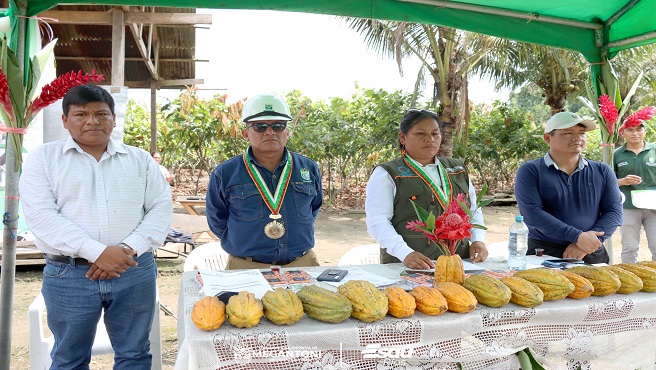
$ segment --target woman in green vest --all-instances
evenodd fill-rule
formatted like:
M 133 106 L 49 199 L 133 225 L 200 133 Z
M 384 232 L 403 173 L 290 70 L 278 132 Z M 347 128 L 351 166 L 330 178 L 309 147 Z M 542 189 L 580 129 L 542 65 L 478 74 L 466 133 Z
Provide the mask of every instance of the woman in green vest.
M 476 210 L 470 199 L 476 199 L 476 194 L 462 161 L 438 156 L 441 141 L 440 120 L 436 113 L 428 110 L 408 109 L 401 122 L 398 135 L 401 156 L 389 162 L 384 163 L 375 168 L 367 184 L 365 208 L 368 233 L 381 245 L 381 263 L 397 263 L 402 261 L 406 267 L 414 269 L 434 269 L 434 262 L 440 254 L 439 249 L 424 235 L 406 228 L 407 223 L 418 219 L 410 200 L 437 216 L 443 213 L 451 197 L 455 198 L 459 194 L 463 194 L 473 213 L 472 224 L 484 225 L 481 209 Z M 471 258 L 471 262 L 484 261 L 488 254 L 485 244 L 485 230 L 471 228 L 471 245 L 468 240 L 460 246 L 457 252 L 464 258 Z

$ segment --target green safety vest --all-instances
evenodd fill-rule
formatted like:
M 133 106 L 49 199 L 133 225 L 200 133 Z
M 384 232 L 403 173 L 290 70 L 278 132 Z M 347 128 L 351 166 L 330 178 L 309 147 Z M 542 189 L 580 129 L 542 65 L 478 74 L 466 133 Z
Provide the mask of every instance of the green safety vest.
M 417 216 L 411 203 L 411 199 L 419 206 L 437 216 L 445 212 L 429 186 L 411 169 L 407 166 L 402 158 L 396 159 L 379 165 L 391 175 L 396 187 L 396 193 L 394 199 L 394 213 L 391 222 L 395 230 L 411 248 L 434 260 L 442 254 L 437 246 L 424 235 L 406 228 L 408 222 L 417 220 Z M 471 202 L 469 198 L 469 177 L 462 161 L 457 159 L 437 157 L 444 167 L 451 181 L 453 197 L 463 193 L 468 207 Z M 395 257 L 387 253 L 386 249 L 381 248 L 381 263 L 396 263 L 401 262 Z M 455 252 L 464 258 L 469 258 L 469 241 L 465 240 Z
M 619 188 L 626 198 L 623 207 L 626 209 L 635 209 L 631 195 L 632 190 L 656 189 L 656 143 L 645 142 L 645 146 L 641 152 L 637 154 L 626 148 L 626 143 L 615 150 L 613 159 L 614 163 L 614 170 L 618 179 L 631 175 L 637 175 L 642 178 L 642 182 L 636 185 L 620 186 Z

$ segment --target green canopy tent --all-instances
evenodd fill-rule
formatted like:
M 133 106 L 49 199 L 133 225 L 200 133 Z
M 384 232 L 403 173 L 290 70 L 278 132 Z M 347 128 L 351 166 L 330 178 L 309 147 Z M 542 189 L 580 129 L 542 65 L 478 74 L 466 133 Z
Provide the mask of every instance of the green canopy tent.
M 652 19 L 656 13 L 656 0 L 555 0 L 547 1 L 525 0 L 451 0 L 447 1 L 421 0 L 227 0 L 220 1 L 210 0 L 95 0 L 93 4 L 102 5 L 147 6 L 196 8 L 272 10 L 326 14 L 432 24 L 440 25 L 504 38 L 573 50 L 582 53 L 591 64 L 592 84 L 599 94 L 601 84 L 607 82 L 609 74 L 603 71 L 609 67 L 608 59 L 615 55 L 618 51 L 655 42 L 656 38 L 656 22 Z M 13 291 L 14 258 L 5 258 L 5 252 L 10 253 L 14 252 L 10 228 L 5 225 L 0 313 L 0 369 L 9 369 L 10 348 L 11 306 Z M 20 0 L 12 13 L 24 16 L 34 16 L 59 4 L 59 0 Z M 14 23 L 12 35 L 16 40 L 17 52 L 24 60 L 27 41 L 31 40 L 25 17 Z M 6 212 L 11 215 L 17 213 L 17 186 L 11 186 L 10 182 L 17 183 L 18 173 L 9 170 L 8 176 Z M 67 0 L 65 4 L 88 4 L 89 0 Z M 12 168 L 13 155 L 8 155 L 8 168 Z
M 226 0 L 219 2 L 212 0 L 99 0 L 92 3 L 111 5 L 135 5 L 227 9 L 275 10 L 326 14 L 436 24 L 511 39 L 579 51 L 591 62 L 600 62 L 605 49 L 611 56 L 618 51 L 656 41 L 656 23 L 653 19 L 656 9 L 656 0 L 605 0 L 601 1 L 579 0 L 558 0 L 546 1 L 524 0 L 485 0 L 471 1 L 455 0 L 445 1 L 423 0 L 335 0 L 331 1 L 289 0 Z M 56 0 L 26 0 L 24 13 L 28 16 L 33 16 L 58 4 Z M 65 4 L 86 4 L 86 0 L 67 0 Z

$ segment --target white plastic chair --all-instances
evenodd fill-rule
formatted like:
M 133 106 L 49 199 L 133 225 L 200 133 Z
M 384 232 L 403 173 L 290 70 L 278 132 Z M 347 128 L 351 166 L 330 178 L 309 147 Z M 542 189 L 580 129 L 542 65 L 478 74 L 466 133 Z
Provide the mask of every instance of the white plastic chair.
M 497 257 L 503 257 L 507 259 L 508 257 L 508 245 L 509 241 L 507 240 L 503 240 L 505 241 L 502 241 L 486 245 L 486 246 L 488 250 L 488 258 Z
M 29 320 L 30 366 L 30 370 L 41 370 L 50 368 L 51 364 L 51 360 L 50 353 L 54 345 L 54 338 L 52 335 L 46 336 L 44 330 L 42 322 L 45 310 L 45 304 L 43 296 L 40 292 L 35 299 L 30 305 L 28 311 Z M 162 367 L 162 346 L 160 322 L 159 293 L 156 293 L 155 310 L 150 335 L 150 352 L 152 356 L 152 361 L 151 370 L 160 370 Z M 92 349 L 92 356 L 97 355 L 110 354 L 114 354 L 103 320 L 102 314 L 98 325 Z
M 185 271 L 192 271 L 196 269 L 217 270 L 224 270 L 227 264 L 229 254 L 222 249 L 220 242 L 213 242 L 201 245 L 192 250 L 186 258 L 183 269 Z
M 378 243 L 356 246 L 348 251 L 339 259 L 338 266 L 355 265 L 376 264 L 380 264 L 380 246 Z

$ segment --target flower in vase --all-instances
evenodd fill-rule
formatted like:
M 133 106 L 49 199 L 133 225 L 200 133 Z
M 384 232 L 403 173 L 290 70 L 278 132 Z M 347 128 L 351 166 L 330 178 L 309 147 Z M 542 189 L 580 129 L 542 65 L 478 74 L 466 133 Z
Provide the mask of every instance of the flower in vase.
M 619 114 L 618 110 L 614 103 L 609 96 L 604 94 L 599 97 L 599 108 L 600 112 L 606 123 L 607 129 L 611 136 L 614 132 L 615 125 L 618 118 Z

